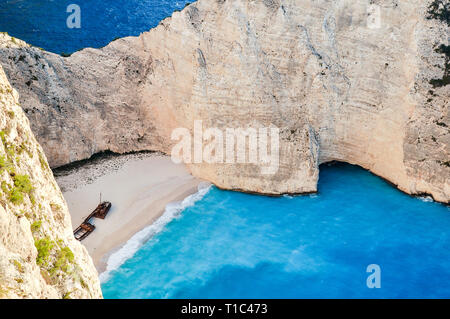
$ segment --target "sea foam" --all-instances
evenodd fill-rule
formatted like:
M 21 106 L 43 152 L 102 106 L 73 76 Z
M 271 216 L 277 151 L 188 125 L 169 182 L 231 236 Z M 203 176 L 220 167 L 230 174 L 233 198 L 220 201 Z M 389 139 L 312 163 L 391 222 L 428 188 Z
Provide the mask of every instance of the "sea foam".
M 152 224 L 143 229 L 137 233 L 124 244 L 121 248 L 110 255 L 107 262 L 106 270 L 99 276 L 101 283 L 105 282 L 109 279 L 111 272 L 117 269 L 127 260 L 133 257 L 136 252 L 149 240 L 154 236 L 163 230 L 166 225 L 171 221 L 176 218 L 187 208 L 194 205 L 198 201 L 202 199 L 208 192 L 211 188 L 211 184 L 207 183 L 201 183 L 198 187 L 198 192 L 187 197 L 183 201 L 170 203 L 166 205 L 165 212 Z
M 425 202 L 434 202 L 433 198 L 430 196 L 421 196 L 417 197 L 422 201 Z

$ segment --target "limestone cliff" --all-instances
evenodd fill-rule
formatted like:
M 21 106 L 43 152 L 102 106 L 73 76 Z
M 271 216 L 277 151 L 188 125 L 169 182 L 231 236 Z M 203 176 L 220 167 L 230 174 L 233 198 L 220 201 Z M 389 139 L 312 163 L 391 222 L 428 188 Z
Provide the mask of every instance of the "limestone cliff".
M 50 169 L 42 149 L 36 140 L 29 126 L 29 121 L 19 105 L 19 95 L 10 85 L 1 66 L 0 67 L 0 173 L 1 178 L 0 203 L 0 298 L 98 298 L 102 296 L 96 270 L 90 257 L 84 247 L 74 239 L 68 208 Z
M 262 176 L 258 168 L 252 165 L 198 164 L 189 166 L 194 175 L 208 180 L 223 188 L 274 194 L 316 191 L 320 163 L 336 160 L 357 164 L 387 179 L 409 194 L 429 193 L 438 201 L 448 202 L 450 198 L 448 56 L 449 0 L 303 0 L 200 0 L 163 21 L 158 27 L 138 36 L 119 39 L 101 49 L 85 49 L 66 58 L 31 47 L 5 35 L 0 38 L 0 60 L 13 84 L 21 92 L 21 103 L 53 167 L 88 157 L 102 150 L 121 152 L 144 150 L 170 151 L 170 134 L 175 127 L 192 128 L 194 120 L 201 119 L 207 127 L 277 126 L 281 129 L 280 169 L 275 176 Z

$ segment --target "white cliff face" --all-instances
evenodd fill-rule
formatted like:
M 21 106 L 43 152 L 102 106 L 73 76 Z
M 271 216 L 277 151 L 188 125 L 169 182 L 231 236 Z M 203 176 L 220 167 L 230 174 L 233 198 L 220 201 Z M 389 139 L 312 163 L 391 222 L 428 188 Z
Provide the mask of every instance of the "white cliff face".
M 21 92 L 21 103 L 53 167 L 88 157 L 104 149 L 119 152 L 154 150 L 169 152 L 174 142 L 169 138 L 173 129 L 179 127 L 193 128 L 194 120 L 202 120 L 204 127 L 235 128 L 276 126 L 280 128 L 280 168 L 275 175 L 261 176 L 259 166 L 239 164 L 194 164 L 189 166 L 194 175 L 208 180 L 223 188 L 270 194 L 311 192 L 317 190 L 319 163 L 336 160 L 357 164 L 385 178 L 409 194 L 429 193 L 438 201 L 448 202 L 450 198 L 449 133 L 449 86 L 445 84 L 448 44 L 449 25 L 438 14 L 442 8 L 431 5 L 442 3 L 448 7 L 448 1 L 397 0 L 371 1 L 379 10 L 379 17 L 366 0 L 310 1 L 280 0 L 230 1 L 200 0 L 165 20 L 156 28 L 139 36 L 120 39 L 101 49 L 86 49 L 65 58 L 29 46 L 17 40 L 13 43 L 8 36 L 0 36 L 0 60 L 13 84 Z
M 42 149 L 31 131 L 28 120 L 20 106 L 18 94 L 10 85 L 0 65 L 0 171 L 1 180 L 0 201 L 0 298 L 102 298 L 97 272 L 89 255 L 84 247 L 73 238 L 71 222 L 67 206 L 50 169 Z

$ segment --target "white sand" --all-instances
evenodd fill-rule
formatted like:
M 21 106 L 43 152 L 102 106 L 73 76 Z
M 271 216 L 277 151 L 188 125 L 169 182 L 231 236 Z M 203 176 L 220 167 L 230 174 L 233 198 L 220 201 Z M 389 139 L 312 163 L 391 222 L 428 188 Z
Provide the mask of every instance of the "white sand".
M 126 155 L 102 160 L 97 163 L 92 163 L 76 169 L 71 170 L 63 176 L 56 176 L 68 204 L 74 229 L 80 225 L 99 203 L 99 194 L 102 193 L 102 199 L 112 202 L 112 208 L 104 221 L 93 217 L 92 222 L 96 227 L 95 231 L 82 241 L 92 257 L 99 272 L 105 271 L 107 257 L 122 246 L 136 233 L 152 223 L 160 217 L 169 203 L 182 200 L 188 196 L 197 192 L 201 181 L 191 176 L 183 165 L 175 165 L 168 156 L 154 154 L 139 154 L 135 155 Z

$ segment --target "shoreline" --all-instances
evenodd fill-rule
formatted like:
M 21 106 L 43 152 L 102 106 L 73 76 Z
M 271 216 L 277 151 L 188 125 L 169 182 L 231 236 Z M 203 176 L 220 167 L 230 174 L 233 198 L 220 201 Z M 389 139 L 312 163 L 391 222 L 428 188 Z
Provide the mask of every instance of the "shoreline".
M 107 268 L 108 259 L 115 253 L 124 247 L 131 238 L 141 231 L 152 225 L 163 216 L 169 204 L 175 203 L 183 200 L 199 191 L 199 186 L 203 181 L 192 176 L 183 165 L 174 164 L 168 156 L 155 153 L 145 153 L 141 154 L 131 154 L 108 157 L 100 161 L 85 164 L 65 171 L 64 174 L 55 174 L 56 179 L 61 188 L 69 209 L 74 230 L 98 204 L 101 192 L 102 199 L 112 202 L 112 208 L 104 220 L 93 218 L 92 223 L 96 228 L 93 233 L 81 242 L 87 249 L 99 274 L 103 273 Z
M 101 284 L 110 278 L 110 273 L 118 268 L 129 259 L 133 257 L 137 251 L 151 239 L 164 229 L 165 226 L 180 215 L 185 209 L 193 205 L 207 194 L 211 187 L 211 184 L 207 182 L 201 182 L 198 186 L 196 192 L 189 195 L 181 201 L 171 202 L 166 205 L 166 207 L 159 217 L 156 218 L 153 222 L 137 232 L 121 246 L 111 251 L 103 257 L 101 267 L 103 267 L 99 275 Z
M 136 217 L 136 218 L 141 217 L 147 218 L 145 223 L 130 223 L 124 226 L 123 231 L 118 234 L 111 234 L 106 240 L 110 239 L 109 243 L 105 244 L 98 248 L 94 248 L 94 252 L 91 256 L 100 276 L 106 271 L 110 257 L 122 249 L 137 234 L 155 223 L 160 218 L 164 215 L 167 205 L 173 204 L 182 201 L 186 198 L 197 193 L 198 189 L 199 183 L 194 182 L 185 185 L 181 185 L 179 189 L 174 190 L 171 194 L 163 198 L 159 199 L 156 205 L 159 209 L 152 208 L 152 210 Z

